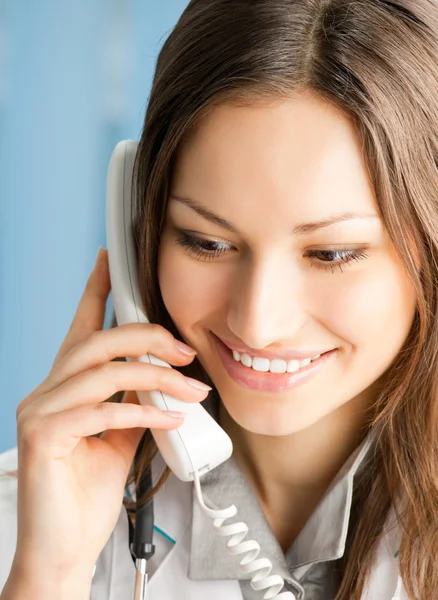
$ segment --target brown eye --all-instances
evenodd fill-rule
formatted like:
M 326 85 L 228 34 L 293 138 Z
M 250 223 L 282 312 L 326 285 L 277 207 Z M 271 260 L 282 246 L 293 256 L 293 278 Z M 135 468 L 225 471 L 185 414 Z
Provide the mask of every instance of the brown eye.
M 181 231 L 181 236 L 174 241 L 180 246 L 186 249 L 188 253 L 193 255 L 199 259 L 212 259 L 216 258 L 231 248 L 229 245 L 219 241 L 209 240 L 193 236 Z
M 312 259 L 311 265 L 323 269 L 329 269 L 333 272 L 335 267 L 339 267 L 342 273 L 342 266 L 351 263 L 356 260 L 364 259 L 368 256 L 364 249 L 346 250 L 338 250 L 323 249 L 319 250 L 310 250 L 307 254 L 308 257 Z

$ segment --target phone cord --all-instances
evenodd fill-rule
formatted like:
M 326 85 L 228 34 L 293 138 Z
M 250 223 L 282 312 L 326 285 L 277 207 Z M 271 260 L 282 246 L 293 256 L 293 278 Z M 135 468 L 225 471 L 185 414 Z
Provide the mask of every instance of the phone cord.
M 254 540 L 243 541 L 248 532 L 248 526 L 243 522 L 233 523 L 223 526 L 225 520 L 234 516 L 238 513 L 235 504 L 226 509 L 216 510 L 207 507 L 203 499 L 198 472 L 194 474 L 194 482 L 197 499 L 199 504 L 206 515 L 213 519 L 213 528 L 219 536 L 231 536 L 225 545 L 232 555 L 244 555 L 239 564 L 241 571 L 245 574 L 252 574 L 250 585 L 254 591 L 265 591 L 264 600 L 274 599 L 281 600 L 296 600 L 295 595 L 289 591 L 280 592 L 284 585 L 284 581 L 280 575 L 270 575 L 273 566 L 270 560 L 266 558 L 257 558 L 260 551 L 260 545 Z

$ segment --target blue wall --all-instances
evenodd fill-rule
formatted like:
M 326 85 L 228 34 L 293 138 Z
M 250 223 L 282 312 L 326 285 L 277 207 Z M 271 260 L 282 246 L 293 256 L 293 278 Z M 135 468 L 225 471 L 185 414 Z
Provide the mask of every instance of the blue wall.
M 93 263 L 99 244 L 105 245 L 105 182 L 108 159 L 116 142 L 123 138 L 139 139 L 157 53 L 188 0 L 166 0 L 165 5 L 147 0 L 77 0 L 68 3 L 55 0 L 4 0 L 0 5 L 0 374 L 1 388 L 0 413 L 0 453 L 16 445 L 16 405 L 45 378 L 69 326 Z M 108 315 L 112 309 L 111 299 L 108 303 Z

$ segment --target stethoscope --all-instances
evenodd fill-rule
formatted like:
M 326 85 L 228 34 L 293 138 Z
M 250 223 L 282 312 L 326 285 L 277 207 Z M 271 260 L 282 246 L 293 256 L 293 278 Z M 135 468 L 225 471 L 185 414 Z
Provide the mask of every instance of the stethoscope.
M 129 519 L 130 533 L 130 549 L 131 555 L 135 563 L 136 573 L 134 595 L 133 600 L 146 600 L 148 580 L 147 569 L 147 562 L 154 555 L 155 547 L 153 543 L 154 519 L 153 497 L 149 501 L 142 506 L 136 508 L 135 517 L 135 528 Z M 136 499 L 140 498 L 152 488 L 152 471 L 150 466 L 145 472 L 143 476 L 136 486 Z M 138 453 L 143 444 L 139 443 Z

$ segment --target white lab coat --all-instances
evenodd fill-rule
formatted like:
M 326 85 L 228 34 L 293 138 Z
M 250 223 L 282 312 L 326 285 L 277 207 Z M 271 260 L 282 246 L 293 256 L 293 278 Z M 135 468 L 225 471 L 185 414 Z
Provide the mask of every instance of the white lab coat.
M 192 498 L 192 484 L 182 482 L 172 475 L 162 490 L 156 495 L 154 504 L 156 525 L 177 542 L 173 544 L 160 536 L 155 536 L 156 554 L 148 563 L 150 574 L 147 600 L 225 600 L 242 600 L 240 586 L 237 580 L 193 581 L 187 577 L 190 551 Z M 113 532 L 98 559 L 91 589 L 90 600 L 132 600 L 134 587 L 135 569 L 129 549 L 129 531 L 126 510 L 122 505 L 118 521 Z M 362 596 L 362 600 L 408 600 L 398 569 L 398 559 L 393 556 L 399 548 L 400 534 L 399 529 L 388 527 L 395 516 L 392 511 L 387 520 L 388 530 L 379 543 L 370 580 Z M 0 590 L 2 589 L 9 573 L 15 551 L 17 531 L 16 514 L 16 480 L 11 478 L 2 479 L 0 470 Z M 17 464 L 16 449 L 0 455 L 0 469 L 15 469 Z

